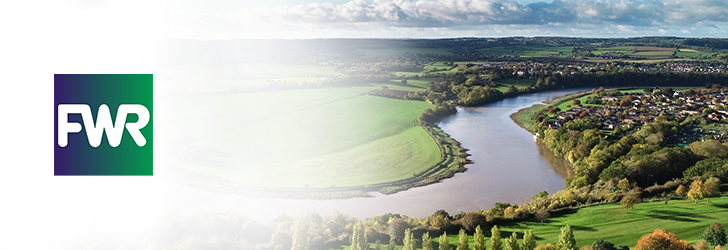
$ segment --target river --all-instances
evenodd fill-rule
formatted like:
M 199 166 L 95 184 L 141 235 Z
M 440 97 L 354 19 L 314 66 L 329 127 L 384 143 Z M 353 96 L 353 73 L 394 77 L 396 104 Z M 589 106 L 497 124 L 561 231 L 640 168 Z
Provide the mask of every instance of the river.
M 468 170 L 442 182 L 389 195 L 372 193 L 373 197 L 336 200 L 303 200 L 251 198 L 234 195 L 213 193 L 147 176 L 111 176 L 104 178 L 86 178 L 79 176 L 65 178 L 39 177 L 30 184 L 23 183 L 26 196 L 17 195 L 17 210 L 7 212 L 3 222 L 15 226 L 9 237 L 18 246 L 9 248 L 57 249 L 61 246 L 78 249 L 95 242 L 111 245 L 124 242 L 129 246 L 162 238 L 167 229 L 166 214 L 189 215 L 207 211 L 243 213 L 260 223 L 267 224 L 274 218 L 283 214 L 296 217 L 312 212 L 327 216 L 336 211 L 359 219 L 389 213 L 398 213 L 412 217 L 424 217 L 441 208 L 454 215 L 460 211 L 471 211 L 491 208 L 495 202 L 519 203 L 523 199 L 529 200 L 533 195 L 544 190 L 551 194 L 563 188 L 563 178 L 568 174 L 568 164 L 533 141 L 531 134 L 515 124 L 508 116 L 520 109 L 580 90 L 558 90 L 525 95 L 474 108 L 459 108 L 458 113 L 442 121 L 439 126 L 469 150 L 473 164 L 466 165 Z M 164 175 L 164 168 L 155 167 L 155 177 Z M 171 125 L 163 123 L 166 119 L 157 119 L 156 125 L 163 128 Z M 35 241 L 35 235 L 44 235 L 45 241 Z M 19 232 L 24 232 L 25 238 L 14 237 Z
M 458 113 L 440 122 L 440 127 L 454 138 L 461 142 L 463 147 L 468 148 L 473 164 L 466 165 L 468 170 L 453 177 L 432 185 L 416 188 L 390 195 L 371 193 L 374 197 L 337 200 L 301 200 L 248 198 L 235 195 L 217 194 L 199 190 L 181 185 L 171 184 L 163 186 L 165 198 L 158 203 L 174 213 L 188 214 L 200 211 L 231 211 L 242 212 L 264 223 L 281 214 L 297 216 L 310 212 L 316 212 L 324 216 L 330 214 L 335 210 L 354 217 L 363 218 L 389 213 L 397 213 L 417 217 L 424 217 L 441 208 L 452 214 L 462 211 L 471 211 L 491 208 L 495 202 L 520 203 L 522 199 L 529 200 L 535 194 L 544 190 L 552 194 L 564 187 L 564 179 L 568 174 L 568 162 L 551 154 L 551 152 L 534 142 L 531 134 L 514 123 L 509 116 L 520 109 L 551 99 L 583 90 L 568 89 L 536 93 L 507 99 L 480 107 L 458 108 Z

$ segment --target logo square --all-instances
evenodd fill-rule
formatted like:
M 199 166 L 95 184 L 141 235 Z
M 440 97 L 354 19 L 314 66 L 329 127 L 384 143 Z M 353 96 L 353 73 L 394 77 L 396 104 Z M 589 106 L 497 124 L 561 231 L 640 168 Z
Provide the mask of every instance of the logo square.
M 153 175 L 153 74 L 54 74 L 54 176 L 73 175 L 134 175 L 149 176 Z

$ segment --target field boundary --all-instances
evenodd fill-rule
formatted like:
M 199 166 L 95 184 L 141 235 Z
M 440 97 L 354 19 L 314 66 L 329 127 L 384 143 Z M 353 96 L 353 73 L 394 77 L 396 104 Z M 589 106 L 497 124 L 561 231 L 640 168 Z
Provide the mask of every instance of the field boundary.
M 433 139 L 440 149 L 441 157 L 440 161 L 424 171 L 414 174 L 409 178 L 395 181 L 365 185 L 319 188 L 284 188 L 250 187 L 243 186 L 232 183 L 227 180 L 198 173 L 192 173 L 178 169 L 173 170 L 171 181 L 215 193 L 234 194 L 251 197 L 302 199 L 340 199 L 356 197 L 370 197 L 369 192 L 376 191 L 385 194 L 390 194 L 416 187 L 425 186 L 453 176 L 466 170 L 464 165 L 472 162 L 467 159 L 467 149 L 461 147 L 460 143 L 434 124 L 421 126 Z

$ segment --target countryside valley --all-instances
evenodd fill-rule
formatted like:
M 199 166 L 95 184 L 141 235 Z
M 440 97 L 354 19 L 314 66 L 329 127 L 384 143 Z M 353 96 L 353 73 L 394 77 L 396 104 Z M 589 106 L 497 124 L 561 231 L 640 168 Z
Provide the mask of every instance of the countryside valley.
M 512 204 L 493 199 L 493 206 L 469 211 L 434 210 L 425 216 L 390 213 L 359 219 L 340 213 L 321 215 L 315 212 L 300 216 L 279 215 L 267 223 L 254 220 L 254 214 L 212 212 L 166 218 L 167 227 L 173 228 L 159 245 L 174 248 L 284 249 L 449 249 L 482 249 L 505 250 L 719 249 L 727 240 L 720 224 L 728 223 L 726 184 L 728 180 L 728 145 L 724 143 L 728 87 L 728 42 L 724 39 L 696 39 L 669 37 L 610 39 L 546 37 L 514 38 L 410 39 L 275 40 L 264 46 L 255 41 L 212 41 L 223 51 L 237 52 L 217 55 L 232 61 L 213 68 L 222 75 L 217 88 L 204 87 L 192 77 L 165 92 L 181 106 L 191 103 L 208 103 L 192 115 L 217 122 L 223 128 L 190 130 L 201 131 L 178 140 L 168 158 L 167 177 L 178 183 L 213 192 L 269 198 L 324 199 L 372 196 L 372 192 L 403 194 L 427 185 L 435 187 L 452 176 L 468 175 L 473 152 L 467 148 L 440 128 L 442 122 L 467 107 L 478 107 L 542 92 L 573 89 L 577 93 L 524 109 L 511 116 L 515 122 L 535 135 L 554 155 L 571 163 L 572 176 L 566 178 L 563 190 L 533 193 Z M 230 108 L 222 121 L 203 111 L 223 105 Z M 176 41 L 177 49 L 207 47 L 200 42 Z M 179 69 L 194 68 L 192 60 L 180 54 Z M 254 50 L 267 51 L 277 56 L 256 57 Z M 262 134 L 255 132 L 274 129 L 277 134 Z M 266 74 L 244 73 L 251 68 Z M 286 51 L 273 51 L 285 44 Z M 506 172 L 509 166 L 496 166 Z

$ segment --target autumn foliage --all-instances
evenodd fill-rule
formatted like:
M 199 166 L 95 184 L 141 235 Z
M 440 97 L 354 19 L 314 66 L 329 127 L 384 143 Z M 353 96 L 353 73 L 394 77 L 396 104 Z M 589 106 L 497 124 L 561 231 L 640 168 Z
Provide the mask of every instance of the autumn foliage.
M 651 233 L 643 236 L 637 243 L 634 250 L 695 250 L 690 244 L 683 240 L 678 239 L 673 233 L 667 232 L 661 229 L 657 229 Z

